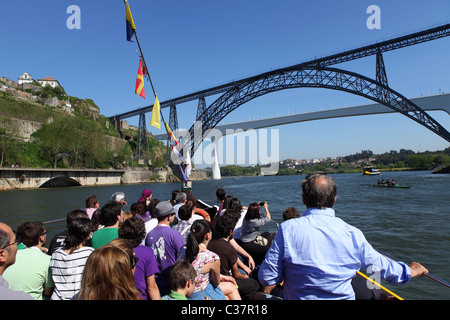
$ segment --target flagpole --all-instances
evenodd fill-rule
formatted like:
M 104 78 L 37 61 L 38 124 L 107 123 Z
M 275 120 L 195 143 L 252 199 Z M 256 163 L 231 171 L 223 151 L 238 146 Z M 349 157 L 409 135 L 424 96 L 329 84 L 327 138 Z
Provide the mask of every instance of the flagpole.
M 145 70 L 145 72 L 148 78 L 152 88 L 153 93 L 155 97 L 155 99 L 157 95 L 155 89 L 150 75 L 148 71 L 148 69 L 142 49 L 138 38 L 138 35 L 135 28 L 134 31 L 134 35 L 136 39 L 140 53 L 140 56 L 143 62 Z M 160 109 L 160 114 L 163 121 L 164 122 L 165 122 L 164 117 L 161 110 Z M 128 1 L 126 0 L 124 0 L 124 4 L 126 5 Z M 167 129 L 166 130 L 167 135 L 169 135 Z
M 147 65 L 143 53 L 138 37 L 136 30 L 134 27 L 133 32 L 134 30 L 134 35 L 136 39 L 140 53 L 140 56 L 143 62 L 145 70 L 145 72 L 148 78 L 152 88 L 153 93 L 156 99 L 157 96 L 151 77 L 149 73 Z M 184 179 L 184 180 L 186 184 L 188 180 L 185 175 L 180 164 L 179 163 L 179 167 Z M 162 121 L 166 124 L 161 109 L 159 110 Z M 168 131 L 166 125 L 164 125 L 166 132 L 167 136 L 170 136 Z M 124 4 L 127 5 L 128 1 L 124 0 Z M 178 155 L 181 157 L 181 154 Z

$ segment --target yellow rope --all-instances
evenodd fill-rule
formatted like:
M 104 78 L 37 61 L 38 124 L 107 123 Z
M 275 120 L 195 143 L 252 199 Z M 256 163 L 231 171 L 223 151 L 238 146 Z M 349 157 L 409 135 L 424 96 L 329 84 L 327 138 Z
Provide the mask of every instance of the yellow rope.
M 374 284 L 376 285 L 383 290 L 387 292 L 399 300 L 405 300 L 380 284 L 375 281 L 359 271 L 357 273 L 361 276 L 368 280 L 369 280 Z

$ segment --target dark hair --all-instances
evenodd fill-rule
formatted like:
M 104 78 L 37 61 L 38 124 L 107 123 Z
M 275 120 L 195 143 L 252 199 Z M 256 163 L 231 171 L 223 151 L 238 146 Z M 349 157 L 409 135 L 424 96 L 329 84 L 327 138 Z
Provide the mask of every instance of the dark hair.
M 144 218 L 146 218 L 145 210 L 146 210 L 144 202 L 136 202 L 131 205 L 130 210 L 132 215 L 139 215 Z
M 66 223 L 67 229 L 70 224 L 71 224 L 74 219 L 81 218 L 88 218 L 88 214 L 83 210 L 77 209 L 68 213 L 66 219 Z
M 91 218 L 91 222 L 93 223 L 94 232 L 95 231 L 100 227 L 98 226 L 103 225 L 103 223 L 101 215 L 101 211 L 102 210 L 98 209 L 94 211 Z
M 188 220 L 191 218 L 192 214 L 192 208 L 186 205 L 183 205 L 179 207 L 178 212 L 178 216 L 180 220 Z
M 184 192 L 186 195 L 186 199 L 187 201 L 185 202 L 193 202 L 193 205 L 197 206 L 198 205 L 198 201 L 194 195 L 191 190 L 185 190 Z
M 232 209 L 240 211 L 241 209 L 242 211 L 242 206 L 240 200 L 238 198 L 234 197 L 233 197 L 230 202 L 228 209 Z
M 110 201 L 104 205 L 101 210 L 101 219 L 105 227 L 111 226 L 117 223 L 117 216 L 121 215 L 122 205 L 118 202 L 114 201 Z
M 300 217 L 300 215 L 298 211 L 295 207 L 287 207 L 283 212 L 283 220 L 285 221 L 291 219 Z
M 331 208 L 334 204 L 337 191 L 337 187 L 336 183 L 333 178 L 324 174 L 316 173 L 307 176 L 301 183 L 303 194 L 303 198 L 307 208 Z M 316 183 L 320 178 L 322 182 Z
M 216 190 L 216 195 L 217 199 L 221 200 L 222 201 L 224 200 L 226 195 L 226 191 L 222 188 L 220 188 Z
M 245 218 L 247 220 L 257 219 L 261 219 L 260 212 L 260 208 L 259 204 L 254 202 L 249 205 Z
M 195 220 L 190 229 L 190 233 L 188 235 L 186 245 L 186 259 L 190 264 L 194 261 L 199 251 L 198 246 L 203 241 L 206 234 L 211 231 L 211 226 L 210 222 L 204 219 L 199 220 Z
M 134 248 L 141 244 L 145 237 L 146 237 L 146 233 L 145 224 L 143 220 L 137 216 L 132 216 L 123 222 L 122 226 L 120 227 L 118 232 L 119 234 L 119 238 L 129 240 Z
M 192 213 L 192 212 L 194 209 L 194 207 L 197 207 L 196 203 L 190 200 L 189 200 L 187 201 L 186 201 L 185 205 L 188 211 Z
M 68 234 L 65 240 L 64 245 L 64 250 L 71 250 L 71 254 L 75 247 L 87 240 L 93 230 L 93 225 L 92 221 L 88 218 L 75 218 L 68 227 Z
M 156 211 L 156 205 L 161 201 L 158 199 L 152 199 L 149 204 L 149 212 L 152 217 L 154 217 L 154 215 Z
M 86 208 L 95 208 L 95 206 L 98 202 L 98 200 L 96 196 L 95 195 L 91 195 L 93 196 L 90 196 L 85 200 Z
M 172 198 L 171 199 L 175 201 L 176 199 L 176 195 L 182 191 L 179 190 L 173 190 L 172 193 Z
M 235 225 L 238 222 L 241 217 L 242 214 L 240 210 L 231 209 L 227 209 L 224 214 L 224 215 L 232 217 L 235 221 Z
M 195 270 L 193 266 L 189 262 L 185 260 L 181 260 L 173 265 L 171 269 L 169 274 L 170 280 L 170 286 L 173 291 L 180 289 L 185 288 L 187 281 L 191 280 L 194 282 L 197 275 Z
M 38 245 L 40 236 L 44 234 L 44 229 L 45 231 L 44 224 L 41 222 L 36 221 L 34 222 L 25 222 L 17 228 L 17 236 L 25 246 L 30 247 Z
M 229 236 L 231 231 L 234 230 L 237 221 L 236 221 L 235 217 L 234 217 L 230 215 L 226 214 L 224 215 L 219 217 L 216 223 L 214 231 L 214 238 L 225 238 Z
M 226 196 L 224 200 L 222 209 L 228 209 L 230 206 L 231 201 L 234 197 L 229 195 L 227 196 Z

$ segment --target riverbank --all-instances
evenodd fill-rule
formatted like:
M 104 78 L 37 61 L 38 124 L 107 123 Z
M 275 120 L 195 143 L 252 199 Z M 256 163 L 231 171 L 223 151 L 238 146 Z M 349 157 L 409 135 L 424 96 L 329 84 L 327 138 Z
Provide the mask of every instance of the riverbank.
M 151 183 L 180 182 L 180 179 L 175 175 L 170 167 L 156 169 L 138 168 L 117 170 L 99 169 L 60 169 L 38 168 L 0 168 L 0 190 L 29 190 L 41 188 L 56 187 L 81 186 L 100 186 L 130 184 Z M 188 179 L 195 181 L 208 179 L 206 172 L 199 171 L 194 171 Z

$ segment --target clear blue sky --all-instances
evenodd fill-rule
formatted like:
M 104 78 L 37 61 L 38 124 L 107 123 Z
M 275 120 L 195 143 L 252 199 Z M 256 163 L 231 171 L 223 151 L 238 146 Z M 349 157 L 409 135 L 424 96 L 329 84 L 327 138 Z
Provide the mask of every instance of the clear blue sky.
M 315 1 L 283 0 L 232 0 L 228 1 L 180 0 L 129 0 L 145 57 L 160 101 L 273 69 L 405 34 L 449 22 L 450 0 L 400 0 L 396 1 L 378 0 L 319 0 Z M 123 0 L 106 1 L 23 0 L 19 1 L 3 1 L 0 5 L 0 25 L 2 44 L 0 55 L 0 75 L 16 80 L 26 70 L 36 79 L 49 76 L 58 79 L 69 95 L 94 99 L 102 114 L 109 116 L 152 104 L 154 99 L 148 82 L 146 82 L 147 100 L 133 94 L 139 60 L 136 43 L 127 42 L 125 34 L 125 11 Z M 346 155 L 369 149 L 377 153 L 404 148 L 419 151 L 444 149 L 450 145 L 446 141 L 412 120 L 401 115 L 393 114 L 317 121 L 280 126 L 280 158 L 308 158 Z M 450 37 L 383 54 L 391 88 L 410 98 L 450 91 Z M 275 116 L 296 112 L 305 112 L 370 103 L 371 101 L 345 93 L 319 89 L 297 89 L 280 91 L 254 100 L 231 113 L 223 122 L 228 123 Z M 339 65 L 338 67 L 373 77 L 375 73 L 375 56 Z M 195 117 L 197 101 L 178 106 L 179 127 L 188 129 Z M 370 30 L 365 26 L 370 14 L 365 13 L 369 5 L 378 5 L 381 10 L 381 30 Z M 65 24 L 70 15 L 66 11 L 70 5 L 78 5 L 81 10 L 81 30 L 69 30 Z M 445 129 L 450 130 L 449 114 L 441 112 L 429 112 Z M 156 134 L 163 133 L 148 125 L 148 130 Z M 137 125 L 137 118 L 132 118 L 129 123 Z

